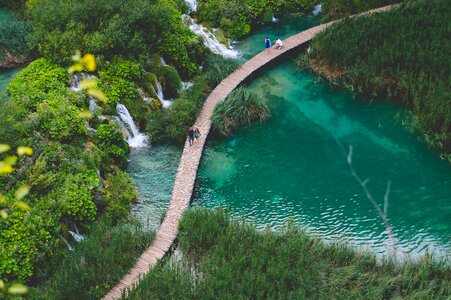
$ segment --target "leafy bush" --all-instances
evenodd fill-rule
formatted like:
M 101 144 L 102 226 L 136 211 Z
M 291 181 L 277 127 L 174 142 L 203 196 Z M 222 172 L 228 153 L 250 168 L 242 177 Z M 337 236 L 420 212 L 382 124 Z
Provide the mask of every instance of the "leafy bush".
M 66 251 L 60 259 L 54 261 L 49 269 L 50 277 L 33 291 L 30 295 L 31 299 L 98 299 L 104 296 L 132 266 L 140 255 L 153 239 L 153 233 L 144 232 L 138 222 L 126 222 L 115 226 L 112 220 L 106 217 L 93 224 L 89 234 L 83 241 L 76 245 L 74 251 Z
M 325 17 L 329 19 L 335 19 L 365 11 L 375 8 L 384 6 L 389 4 L 398 3 L 403 0 L 322 0 L 322 12 Z
M 32 30 L 30 22 L 24 21 L 14 20 L 5 22 L 0 20 L 0 60 L 4 60 L 8 54 L 13 56 L 20 61 L 27 60 L 30 55 L 31 57 L 31 50 L 29 47 L 29 42 L 31 38 Z
M 342 245 L 325 244 L 318 240 L 310 237 L 304 232 L 292 225 L 281 231 L 258 231 L 250 225 L 234 221 L 229 221 L 227 213 L 202 209 L 191 209 L 184 213 L 180 226 L 178 240 L 184 258 L 182 262 L 172 261 L 163 262 L 153 269 L 127 299 L 319 299 L 375 299 L 401 297 L 410 299 L 415 298 L 446 298 L 451 292 L 449 284 L 450 268 L 448 263 L 433 261 L 430 256 L 426 256 L 415 262 L 408 261 L 397 266 L 388 260 L 377 261 L 374 255 L 356 252 Z M 401 296 L 396 292 L 399 282 Z
M 219 56 L 213 56 L 207 59 L 205 68 L 206 76 L 205 76 L 208 81 L 208 85 L 211 87 L 215 87 L 217 85 L 230 74 L 234 71 L 239 67 L 239 63 L 235 60 L 230 59 L 226 59 Z
M 125 218 L 128 214 L 130 209 L 130 204 L 137 200 L 137 196 L 134 184 L 130 176 L 126 172 L 118 171 L 114 174 L 107 174 L 106 179 L 106 185 L 102 192 L 103 196 L 102 201 L 102 205 L 106 214 L 112 218 L 113 220 Z
M 222 102 L 216 106 L 212 118 L 212 126 L 213 130 L 224 136 L 229 136 L 240 127 L 251 123 L 255 121 L 263 121 L 270 117 L 270 112 L 265 102 L 249 92 L 244 87 L 240 87 L 235 90 Z
M 99 147 L 104 153 L 104 157 L 105 163 L 110 162 L 110 156 L 114 162 L 123 167 L 127 163 L 128 146 L 122 135 L 120 126 L 116 124 L 101 124 L 97 129 L 95 137 L 96 142 Z
M 7 88 L 7 90 L 12 100 L 17 102 L 25 108 L 31 110 L 35 109 L 38 103 L 50 97 L 59 97 L 69 94 L 66 86 L 69 80 L 67 71 L 64 69 L 46 59 L 41 58 L 36 60 L 20 72 L 10 83 Z
M 174 67 L 170 66 L 163 68 L 163 70 L 164 86 L 163 86 L 165 93 L 165 97 L 171 99 L 176 98 L 179 94 L 179 90 L 180 90 L 182 86 L 182 82 L 180 77 L 177 71 Z
M 406 121 L 431 145 L 449 154 L 451 150 L 451 114 L 449 76 L 451 67 L 448 44 L 442 42 L 448 39 L 450 7 L 445 0 L 421 0 L 406 2 L 399 7 L 386 12 L 347 20 L 330 27 L 315 37 L 311 44 L 313 50 L 307 59 L 312 67 L 339 84 L 366 96 L 377 99 L 387 99 L 405 104 L 412 109 L 413 116 Z

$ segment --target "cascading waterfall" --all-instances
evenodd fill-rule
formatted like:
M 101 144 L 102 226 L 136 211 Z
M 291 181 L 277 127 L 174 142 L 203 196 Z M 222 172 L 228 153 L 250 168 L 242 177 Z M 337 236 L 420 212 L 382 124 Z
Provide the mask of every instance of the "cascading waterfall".
M 144 102 L 149 103 L 150 103 L 150 98 L 147 97 L 144 92 L 141 88 L 138 88 L 137 90 L 139 94 L 143 100 Z
M 82 88 L 79 88 L 79 85 L 82 80 L 86 78 L 96 78 L 96 77 L 92 75 L 87 75 L 82 73 L 80 74 L 74 74 L 70 86 L 71 84 L 71 90 L 75 92 L 80 92 Z M 93 97 L 89 95 L 89 110 L 92 115 L 94 115 L 97 113 L 101 111 L 99 106 L 96 103 Z M 88 124 L 87 127 L 88 131 L 93 132 L 97 131 Z M 99 116 L 101 119 L 104 118 L 102 115 Z
M 182 90 L 186 90 L 192 87 L 193 85 L 193 83 L 191 82 L 182 82 Z
M 184 14 L 186 15 L 182 15 L 182 20 L 190 29 L 193 32 L 197 35 L 203 38 L 205 46 L 210 49 L 214 53 L 220 55 L 227 58 L 237 58 L 240 56 L 239 52 L 233 49 L 227 47 L 220 43 L 215 35 L 209 30 L 201 25 L 196 23 L 195 20 L 188 15 Z
M 157 79 L 156 83 L 157 89 L 157 96 L 161 103 L 163 108 L 167 108 L 172 105 L 172 101 L 164 99 L 163 89 L 162 88 L 161 84 L 160 84 Z
M 317 4 L 313 9 L 312 14 L 315 16 L 319 15 L 321 13 L 322 9 L 322 4 Z
M 272 22 L 274 23 L 276 23 L 280 20 L 274 16 L 274 13 L 272 13 Z
M 127 141 L 131 148 L 138 148 L 146 146 L 147 136 L 140 132 L 136 126 L 133 119 L 128 110 L 123 104 L 117 103 L 116 108 L 119 114 L 119 118 L 117 118 L 122 129 L 128 134 Z
M 74 250 L 72 246 L 70 244 L 65 238 L 61 236 L 61 238 L 65 243 L 69 251 L 73 251 Z
M 193 32 L 204 40 L 204 45 L 208 48 L 214 53 L 222 56 L 228 58 L 237 58 L 240 56 L 238 51 L 232 49 L 230 43 L 228 48 L 220 43 L 215 35 L 209 30 L 201 25 L 196 23 L 195 20 L 188 15 L 184 14 L 182 18 L 183 23 L 187 25 L 190 29 Z M 184 0 L 189 9 L 189 14 L 197 10 L 197 0 Z
M 84 240 L 85 237 L 79 233 L 78 229 L 74 223 L 74 225 L 75 231 L 70 231 L 70 230 L 68 231 L 77 243 L 78 243 Z

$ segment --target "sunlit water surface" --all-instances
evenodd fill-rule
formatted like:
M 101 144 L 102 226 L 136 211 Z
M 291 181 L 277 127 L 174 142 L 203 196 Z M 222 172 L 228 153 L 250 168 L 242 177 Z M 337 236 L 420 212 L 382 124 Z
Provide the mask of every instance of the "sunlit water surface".
M 331 87 L 311 73 L 297 69 L 291 60 L 265 71 L 250 84 L 250 89 L 267 102 L 272 112 L 272 120 L 241 129 L 230 139 L 208 141 L 196 184 L 193 205 L 211 208 L 227 207 L 233 217 L 254 223 L 259 228 L 282 228 L 291 219 L 311 233 L 330 241 L 345 241 L 380 254 L 386 253 L 388 242 L 384 227 L 362 189 L 351 175 L 345 158 L 350 144 L 354 147 L 353 165 L 362 178 L 369 178 L 368 187 L 375 199 L 382 205 L 387 183 L 391 181 L 388 215 L 396 236 L 399 252 L 413 256 L 430 251 L 441 257 L 449 255 L 451 248 L 450 234 L 451 230 L 451 169 L 449 164 L 439 159 L 437 154 L 422 144 L 398 122 L 396 116 L 402 109 L 391 104 L 370 103 L 354 98 L 350 93 Z M 130 158 L 129 172 L 136 181 L 142 202 L 134 207 L 134 211 L 152 227 L 156 227 L 167 208 L 181 152 L 179 147 L 165 146 L 134 151 Z M 262 50 L 265 36 L 284 38 L 315 25 L 316 21 L 312 17 L 296 18 L 288 17 L 276 24 L 261 29 L 236 45 L 245 60 Z

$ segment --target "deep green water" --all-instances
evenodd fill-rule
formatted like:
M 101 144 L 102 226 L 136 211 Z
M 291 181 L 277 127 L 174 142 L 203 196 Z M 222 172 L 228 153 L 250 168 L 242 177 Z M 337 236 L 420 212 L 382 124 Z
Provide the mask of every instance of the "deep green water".
M 260 228 L 281 228 L 291 219 L 312 233 L 329 240 L 347 241 L 379 253 L 386 253 L 388 241 L 383 226 L 376 213 L 351 175 L 346 160 L 347 146 L 354 145 L 354 166 L 361 177 L 370 179 L 368 187 L 378 202 L 382 204 L 387 181 L 391 180 L 388 214 L 398 241 L 399 251 L 415 256 L 427 250 L 441 256 L 449 255 L 451 248 L 451 168 L 448 163 L 439 160 L 437 153 L 430 151 L 396 121 L 396 115 L 403 110 L 393 105 L 378 103 L 368 103 L 360 99 L 354 99 L 350 93 L 331 87 L 311 73 L 297 69 L 291 60 L 264 72 L 250 84 L 250 89 L 267 101 L 273 116 L 268 122 L 241 129 L 233 138 L 217 141 L 209 141 L 205 151 L 193 197 L 193 205 L 211 208 L 226 206 L 234 217 L 252 222 Z M 134 209 L 145 218 L 152 216 L 155 224 L 167 207 L 181 150 L 173 147 L 163 147 L 132 154 L 129 170 L 138 184 L 143 203 Z M 314 19 L 305 18 L 299 23 L 293 19 L 283 20 L 268 30 L 261 29 L 237 46 L 246 58 L 262 50 L 265 36 L 284 38 L 314 24 Z
M 15 70 L 1 71 L 0 72 L 0 104 L 2 101 L 3 97 L 2 97 L 5 92 L 6 92 L 6 88 L 9 83 L 20 70 L 21 69 L 13 69 Z M 8 12 L 3 9 L 0 8 L 0 22 L 6 22 L 10 20 L 12 20 L 12 16 L 8 14 Z

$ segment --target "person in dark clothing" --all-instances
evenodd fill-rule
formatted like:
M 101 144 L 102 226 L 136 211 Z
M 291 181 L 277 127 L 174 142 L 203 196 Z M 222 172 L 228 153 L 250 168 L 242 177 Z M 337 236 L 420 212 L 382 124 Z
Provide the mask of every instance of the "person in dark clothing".
M 194 132 L 193 127 L 190 127 L 187 132 L 187 135 L 190 148 L 193 144 L 194 140 Z
M 271 46 L 271 41 L 267 36 L 265 39 L 265 45 L 266 49 L 269 49 Z

